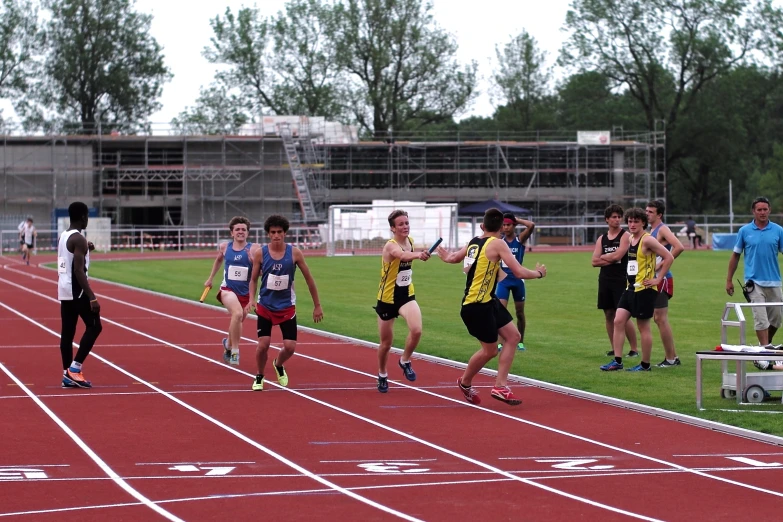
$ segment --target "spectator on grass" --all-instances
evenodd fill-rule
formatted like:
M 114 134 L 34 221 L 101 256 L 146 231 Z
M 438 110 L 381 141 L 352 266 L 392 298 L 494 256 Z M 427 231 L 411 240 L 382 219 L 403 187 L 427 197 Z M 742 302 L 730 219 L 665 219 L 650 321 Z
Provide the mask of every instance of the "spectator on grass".
M 693 249 L 698 249 L 701 244 L 702 237 L 697 233 L 696 224 L 695 220 L 690 216 L 689 216 L 685 223 L 686 227 L 686 233 L 690 241 L 691 247 Z
M 618 303 L 627 285 L 626 275 L 628 260 L 629 235 L 621 227 L 623 216 L 623 208 L 615 204 L 606 208 L 604 214 L 609 230 L 597 239 L 592 258 L 592 267 L 600 267 L 598 282 L 598 297 L 597 308 L 603 310 L 605 317 L 605 325 L 611 348 L 613 344 L 614 322 Z M 632 322 L 626 322 L 625 333 L 630 345 L 629 357 L 638 357 L 636 331 Z M 605 352 L 607 356 L 614 356 L 614 349 Z
M 626 211 L 624 216 L 630 235 L 628 253 L 627 278 L 628 284 L 618 303 L 614 326 L 613 346 L 615 359 L 609 363 L 600 367 L 601 371 L 615 371 L 623 369 L 622 354 L 626 323 L 633 317 L 636 321 L 641 337 L 642 352 L 641 363 L 627 371 L 651 371 L 651 361 L 652 340 L 650 328 L 650 320 L 654 314 L 654 306 L 658 296 L 658 286 L 670 267 L 674 259 L 671 253 L 645 230 L 647 223 L 647 216 L 644 210 L 635 207 Z M 656 274 L 656 255 L 662 258 L 659 271 L 660 275 Z
M 665 368 L 679 366 L 681 363 L 676 353 L 672 330 L 668 320 L 668 301 L 673 297 L 674 285 L 672 273 L 668 271 L 663 277 L 658 287 L 658 297 L 655 303 L 654 320 L 658 327 L 666 358 L 656 367 Z M 654 200 L 649 202 L 646 208 L 646 213 L 651 230 L 650 235 L 659 241 L 672 255 L 676 259 L 684 250 L 683 245 L 672 231 L 661 221 L 665 210 L 665 206 L 662 200 Z M 662 263 L 662 258 L 656 257 L 656 277 L 659 273 Z
M 378 373 L 377 388 L 380 393 L 388 393 L 388 380 L 387 365 L 389 352 L 393 341 L 395 319 L 400 316 L 404 318 L 408 328 L 408 332 L 403 351 L 398 363 L 407 381 L 416 381 L 416 374 L 412 368 L 410 359 L 420 340 L 422 332 L 422 313 L 416 300 L 412 277 L 412 264 L 414 260 L 427 261 L 430 257 L 428 250 L 415 251 L 413 239 L 409 236 L 410 228 L 408 213 L 402 210 L 394 210 L 387 218 L 393 237 L 385 243 L 382 253 L 381 276 L 375 309 L 376 313 L 380 340 L 378 354 Z
M 741 256 L 744 251 L 744 288 L 747 292 L 750 302 L 755 303 L 783 302 L 783 293 L 781 289 L 781 275 L 777 257 L 779 253 L 783 253 L 783 227 L 769 221 L 770 203 L 766 197 L 757 197 L 752 203 L 753 221 L 740 228 L 733 251 L 729 261 L 726 288 L 728 295 L 734 296 L 733 278 Z M 775 334 L 783 321 L 783 316 L 780 306 L 768 306 L 764 307 L 753 307 L 754 326 L 760 346 L 770 345 Z

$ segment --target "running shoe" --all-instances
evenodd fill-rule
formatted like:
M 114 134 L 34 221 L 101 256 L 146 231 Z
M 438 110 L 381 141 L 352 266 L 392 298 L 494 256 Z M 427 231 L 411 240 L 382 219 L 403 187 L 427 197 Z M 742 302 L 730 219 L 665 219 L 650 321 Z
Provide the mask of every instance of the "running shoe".
M 229 364 L 237 366 L 239 365 L 240 357 L 239 351 L 233 352 L 233 350 L 230 354 L 229 360 Z
M 254 391 L 263 391 L 264 383 L 264 377 L 261 375 L 256 375 L 256 376 L 252 385 L 251 389 Z
M 457 382 L 458 387 L 462 392 L 464 397 L 469 403 L 477 405 L 481 403 L 481 400 L 479 396 L 478 392 L 475 388 L 471 386 L 467 388 L 464 387 L 461 382 L 461 378 L 459 378 Z
M 499 387 L 495 385 L 492 389 L 490 393 L 492 397 L 496 399 L 506 403 L 510 405 L 518 405 L 522 403 L 522 400 L 516 397 L 512 392 L 508 386 Z
M 526 351 L 526 349 L 523 342 L 522 344 L 521 342 L 517 344 L 517 351 Z M 498 352 L 502 351 L 502 344 L 498 344 Z
M 62 388 L 78 388 L 79 386 L 73 381 L 69 378 L 64 373 L 62 379 L 61 384 Z
M 282 387 L 287 387 L 288 383 L 288 377 L 286 372 L 283 366 L 277 366 L 276 359 L 272 361 L 275 369 L 277 377 L 278 382 Z
M 633 372 L 647 372 L 651 371 L 651 367 L 649 366 L 646 368 L 644 367 L 640 364 L 639 364 L 635 366 L 626 370 L 626 371 Z
M 402 370 L 406 379 L 409 381 L 416 381 L 416 374 L 412 367 L 411 362 L 404 363 L 400 360 L 398 364 Z
M 223 337 L 222 341 L 222 345 L 224 350 L 223 355 L 223 361 L 225 364 L 229 364 L 231 356 L 231 351 L 229 347 L 228 349 L 228 339 Z
M 613 360 L 609 363 L 601 366 L 600 369 L 603 371 L 614 371 L 623 370 L 624 366 L 623 367 L 623 363 L 618 363 L 617 361 Z
M 66 372 L 63 378 L 63 384 L 65 384 L 65 380 L 67 379 L 74 383 L 76 387 L 85 388 L 91 388 L 91 382 L 84 379 L 83 373 L 81 371 L 77 372 L 73 371 L 69 368 Z
M 657 367 L 662 368 L 667 368 L 681 365 L 681 363 L 680 358 L 676 357 L 674 362 L 670 362 L 666 359 L 665 359 L 660 363 L 656 365 Z
M 377 388 L 380 393 L 387 393 L 388 391 L 388 377 L 384 377 L 378 376 L 377 384 Z

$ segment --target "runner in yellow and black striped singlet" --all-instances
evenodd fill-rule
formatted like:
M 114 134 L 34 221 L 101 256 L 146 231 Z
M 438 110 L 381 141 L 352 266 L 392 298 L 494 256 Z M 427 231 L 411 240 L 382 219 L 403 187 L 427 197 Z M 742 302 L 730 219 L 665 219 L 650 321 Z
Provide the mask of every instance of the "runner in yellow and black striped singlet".
M 650 320 L 653 316 L 655 303 L 658 296 L 658 285 L 670 268 L 674 258 L 670 252 L 653 237 L 644 231 L 647 224 L 647 214 L 641 208 L 630 208 L 625 213 L 624 218 L 631 236 L 628 249 L 627 286 L 620 298 L 615 315 L 613 338 L 614 360 L 600 367 L 601 371 L 612 371 L 623 370 L 622 353 L 626 324 L 631 317 L 635 318 L 641 339 L 642 360 L 640 364 L 633 367 L 628 371 L 650 371 L 650 362 L 652 346 L 652 340 L 650 328 Z M 662 258 L 659 275 L 656 275 L 656 254 Z
M 476 237 L 469 242 L 464 261 L 464 266 L 467 270 L 467 276 L 465 294 L 462 301 L 462 305 L 490 302 L 495 296 L 495 289 L 498 279 L 500 262 L 492 262 L 487 258 L 485 248 L 494 240 L 499 239 L 491 235 L 491 237 Z
M 388 381 L 387 366 L 388 356 L 393 340 L 393 330 L 394 320 L 401 315 L 406 321 L 409 331 L 406 341 L 404 351 L 398 363 L 406 379 L 410 381 L 416 381 L 416 375 L 412 368 L 410 359 L 421 337 L 422 329 L 421 311 L 415 299 L 414 287 L 412 277 L 412 262 L 417 259 L 425 261 L 431 256 L 427 251 L 416 252 L 413 240 L 409 237 L 410 227 L 407 212 L 400 210 L 395 210 L 389 215 L 388 220 L 393 237 L 384 246 L 381 263 L 381 276 L 375 309 L 377 314 L 380 340 L 378 353 L 379 365 L 377 390 L 382 393 L 388 393 Z
M 397 304 L 397 310 L 402 305 L 415 298 L 414 286 L 412 280 L 412 261 L 402 261 L 398 258 L 392 258 L 389 263 L 382 259 L 381 275 L 377 299 L 380 303 L 393 305 Z M 412 238 L 408 237 L 406 243 L 410 252 L 414 251 L 414 243 Z M 387 243 L 393 243 L 403 251 L 406 249 L 399 245 L 394 239 L 390 239 Z
M 645 254 L 642 244 L 646 239 L 653 239 L 649 233 L 643 233 L 635 245 L 632 237 L 628 251 L 627 288 L 633 288 L 634 293 L 650 289 L 644 286 L 644 281 L 655 278 L 655 264 L 656 266 L 655 254 L 649 251 Z
M 547 274 L 545 265 L 536 264 L 536 270 L 529 270 L 520 264 L 506 242 L 499 239 L 504 215 L 497 209 L 490 209 L 485 212 L 482 228 L 485 234 L 472 240 L 457 252 L 450 253 L 443 247 L 438 248 L 438 253 L 442 260 L 448 263 L 464 262 L 463 270 L 467 273 L 466 287 L 460 315 L 470 334 L 480 342 L 482 348 L 472 356 L 463 375 L 458 381 L 459 387 L 467 401 L 476 404 L 481 403 L 477 390 L 471 386 L 473 377 L 493 358 L 498 355 L 498 337 L 502 338 L 504 348 L 500 355 L 495 386 L 491 392 L 491 397 L 515 406 L 521 403 L 507 385 L 508 374 L 516 352 L 515 348 L 521 337 L 510 314 L 495 296 L 495 290 L 498 279 L 506 274 L 500 270 L 500 261 L 504 262 L 518 279 L 542 278 Z

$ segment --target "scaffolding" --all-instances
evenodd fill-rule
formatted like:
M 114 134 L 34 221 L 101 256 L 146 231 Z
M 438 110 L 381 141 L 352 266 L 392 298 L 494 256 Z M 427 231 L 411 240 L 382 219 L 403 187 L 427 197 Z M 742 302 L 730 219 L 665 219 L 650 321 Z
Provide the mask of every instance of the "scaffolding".
M 666 199 L 665 130 L 629 132 L 614 127 L 610 141 L 600 145 L 579 145 L 575 132 L 510 134 L 390 135 L 384 141 L 359 141 L 354 128 L 307 117 L 265 117 L 262 123 L 244 128 L 239 135 L 202 136 L 176 135 L 176 128 L 149 127 L 146 133 L 124 134 L 117 132 L 60 136 L 26 136 L 5 132 L 1 149 L 3 174 L 0 207 L 1 214 L 34 215 L 37 223 L 46 222 L 54 211 L 80 199 L 117 225 L 177 225 L 192 226 L 225 224 L 233 215 L 244 215 L 257 223 L 273 212 L 287 217 L 294 223 L 317 223 L 331 204 L 361 204 L 381 199 L 468 203 L 494 198 L 531 209 L 534 216 L 553 222 L 603 222 L 603 210 L 608 204 L 641 205 L 654 198 Z M 295 182 L 291 159 L 278 126 L 282 118 L 290 127 L 290 137 L 312 205 L 312 214 L 306 217 Z

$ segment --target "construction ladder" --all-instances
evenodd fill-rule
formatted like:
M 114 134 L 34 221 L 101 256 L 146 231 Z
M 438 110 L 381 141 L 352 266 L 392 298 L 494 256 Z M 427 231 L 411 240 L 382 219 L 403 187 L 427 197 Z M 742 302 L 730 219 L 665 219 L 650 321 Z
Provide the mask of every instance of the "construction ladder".
M 318 216 L 311 196 L 307 178 L 307 174 L 302 166 L 297 149 L 297 145 L 293 138 L 292 130 L 288 123 L 281 123 L 278 127 L 289 164 L 295 188 L 302 212 L 304 223 L 318 221 Z

